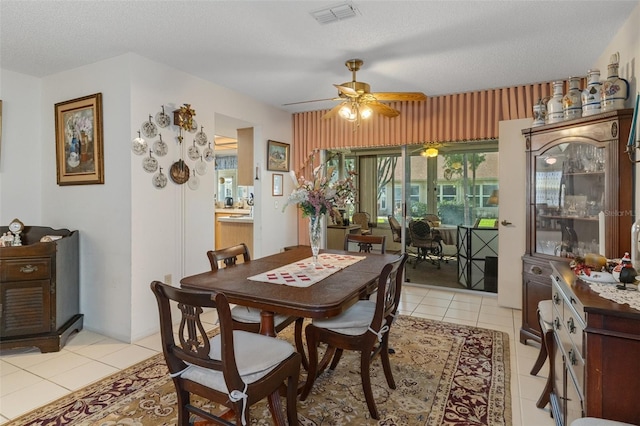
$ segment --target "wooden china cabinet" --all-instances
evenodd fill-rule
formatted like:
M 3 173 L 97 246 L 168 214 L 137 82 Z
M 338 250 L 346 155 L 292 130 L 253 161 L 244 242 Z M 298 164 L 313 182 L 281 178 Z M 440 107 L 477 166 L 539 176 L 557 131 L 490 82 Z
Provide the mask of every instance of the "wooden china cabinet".
M 524 129 L 527 156 L 526 215 L 526 249 L 523 259 L 523 282 L 522 325 L 519 339 L 523 343 L 530 339 L 540 342 L 541 334 L 536 313 L 538 301 L 551 299 L 551 261 L 569 261 L 575 256 L 599 252 L 602 246 L 606 258 L 621 258 L 630 248 L 630 231 L 634 221 L 633 198 L 634 190 L 633 165 L 625 152 L 632 119 L 633 109 L 624 109 L 553 124 Z

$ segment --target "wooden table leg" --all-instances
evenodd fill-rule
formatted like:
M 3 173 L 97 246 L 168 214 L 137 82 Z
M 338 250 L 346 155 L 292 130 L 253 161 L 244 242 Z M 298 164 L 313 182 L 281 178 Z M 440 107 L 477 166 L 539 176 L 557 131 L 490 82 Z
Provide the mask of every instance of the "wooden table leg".
M 274 322 L 274 313 L 267 311 L 261 311 L 261 319 L 260 334 L 273 337 L 276 337 Z

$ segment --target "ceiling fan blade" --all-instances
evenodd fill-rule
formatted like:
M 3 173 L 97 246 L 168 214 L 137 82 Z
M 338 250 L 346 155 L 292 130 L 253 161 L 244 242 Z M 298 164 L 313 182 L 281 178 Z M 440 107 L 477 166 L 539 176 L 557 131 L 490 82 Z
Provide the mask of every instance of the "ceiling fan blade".
M 334 86 L 338 89 L 339 93 L 343 94 L 349 97 L 357 97 L 361 95 L 355 90 L 349 87 L 334 84 Z
M 426 100 L 426 95 L 420 92 L 377 92 L 371 94 L 379 101 L 421 101 Z
M 340 98 L 327 98 L 325 99 L 321 99 L 304 101 L 289 103 L 283 104 L 283 106 L 286 106 L 300 104 L 316 102 L 327 101 L 333 100 L 337 100 Z
M 339 111 L 343 104 L 341 103 L 334 107 L 328 112 L 322 116 L 322 119 L 328 119 L 332 118 L 337 115 Z
M 388 117 L 395 117 L 399 115 L 399 111 L 396 110 L 388 106 L 378 102 L 370 102 L 365 104 L 368 106 L 375 112 Z

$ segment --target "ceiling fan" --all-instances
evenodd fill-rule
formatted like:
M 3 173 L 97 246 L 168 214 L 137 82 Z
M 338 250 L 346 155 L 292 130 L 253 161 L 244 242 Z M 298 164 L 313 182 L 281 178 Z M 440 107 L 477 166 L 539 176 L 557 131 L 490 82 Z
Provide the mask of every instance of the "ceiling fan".
M 334 107 L 321 118 L 328 119 L 338 115 L 346 120 L 359 123 L 359 120 L 369 118 L 374 112 L 389 117 L 395 117 L 399 115 L 399 111 L 380 102 L 399 101 L 421 101 L 427 98 L 422 92 L 371 92 L 369 83 L 356 81 L 356 73 L 363 64 L 363 60 L 359 59 L 350 59 L 345 62 L 346 67 L 352 72 L 352 81 L 334 85 L 338 90 L 338 97 L 330 99 L 342 102 Z

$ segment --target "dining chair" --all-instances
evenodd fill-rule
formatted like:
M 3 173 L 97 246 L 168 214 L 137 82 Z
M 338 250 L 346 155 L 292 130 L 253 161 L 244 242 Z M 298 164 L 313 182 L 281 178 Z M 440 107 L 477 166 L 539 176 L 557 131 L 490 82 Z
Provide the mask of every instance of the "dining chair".
M 429 260 L 440 269 L 440 262 L 442 254 L 442 240 L 441 235 L 437 232 L 433 232 L 428 222 L 424 219 L 412 220 L 409 223 L 409 232 L 411 239 L 411 246 L 416 249 L 416 253 L 414 265 L 414 270 L 419 262 Z
M 217 271 L 224 264 L 223 268 L 236 266 L 238 258 L 242 258 L 244 263 L 251 261 L 249 250 L 246 244 L 242 243 L 237 245 L 216 250 L 207 251 L 207 256 L 210 262 L 212 271 Z M 260 333 L 261 321 L 261 310 L 256 308 L 239 305 L 235 305 L 231 310 L 232 321 L 235 329 L 256 333 Z M 294 336 L 296 347 L 302 355 L 302 366 L 307 369 L 308 362 L 305 355 L 302 336 L 303 332 L 304 318 L 274 314 L 274 329 L 277 334 L 290 325 L 291 323 L 295 322 Z
M 222 405 L 233 410 L 236 425 L 245 425 L 250 423 L 249 407 L 267 397 L 270 410 L 276 425 L 297 425 L 297 390 L 300 368 L 300 354 L 286 341 L 233 328 L 230 309 L 226 296 L 222 293 L 200 292 L 178 288 L 154 280 L 150 286 L 157 300 L 160 322 L 160 332 L 164 357 L 176 389 L 178 408 L 178 425 L 189 426 L 191 414 L 218 424 L 233 424 L 191 403 L 191 395 L 196 395 Z M 208 336 L 202 322 L 203 308 L 216 308 L 219 316 L 219 333 L 212 337 Z M 286 386 L 286 420 L 282 412 L 279 392 Z M 179 324 L 176 335 L 173 328 L 175 324 Z M 174 323 L 173 312 L 177 312 Z
M 396 315 L 402 287 L 404 266 L 408 257 L 406 253 L 384 266 L 381 272 L 375 301 L 360 300 L 338 316 L 327 319 L 315 319 L 305 328 L 309 360 L 307 379 L 301 394 L 301 400 L 305 400 L 310 393 L 316 378 L 328 367 L 333 371 L 337 366 L 344 350 L 360 351 L 360 359 L 362 386 L 369 411 L 373 419 L 379 418 L 371 386 L 370 369 L 372 361 L 379 354 L 387 383 L 392 390 L 396 388 L 389 357 L 389 338 L 390 328 Z M 318 363 L 318 350 L 320 343 L 326 343 L 327 347 L 321 361 Z
M 368 213 L 364 212 L 357 212 L 352 215 L 352 223 L 357 224 L 361 226 L 361 230 L 360 231 L 361 235 L 368 235 L 372 234 L 372 230 L 369 227 L 370 217 Z
M 385 254 L 386 246 L 386 236 L 370 235 L 348 234 L 345 235 L 344 248 L 345 251 L 354 251 L 350 249 L 354 243 L 358 248 L 358 252 L 370 253 L 374 252 L 382 254 Z
M 224 265 L 223 267 L 235 265 L 240 257 L 243 262 L 248 262 L 251 258 L 248 247 L 244 242 L 236 245 L 217 250 L 213 250 L 207 251 L 207 256 L 210 262 L 212 271 L 216 271 L 221 267 L 220 262 Z
M 232 267 L 236 265 L 238 258 L 242 258 L 244 263 L 251 261 L 249 250 L 246 244 L 242 243 L 237 245 L 216 250 L 207 251 L 207 256 L 210 262 L 212 271 L 216 271 L 221 268 Z M 259 333 L 261 320 L 261 310 L 247 306 L 235 305 L 231 310 L 231 312 L 234 328 L 251 332 Z M 274 315 L 274 325 L 276 333 L 281 331 L 292 323 L 297 320 L 297 317 L 289 317 L 282 315 Z
M 542 333 L 542 337 L 540 345 L 540 350 L 537 358 L 530 372 L 531 375 L 537 375 L 547 359 L 549 362 L 549 371 L 545 387 L 536 403 L 537 408 L 544 408 L 550 401 L 550 395 L 553 390 L 554 374 L 555 374 L 553 362 L 551 356 L 554 343 L 553 310 L 552 300 L 543 300 L 538 303 L 537 316 Z

